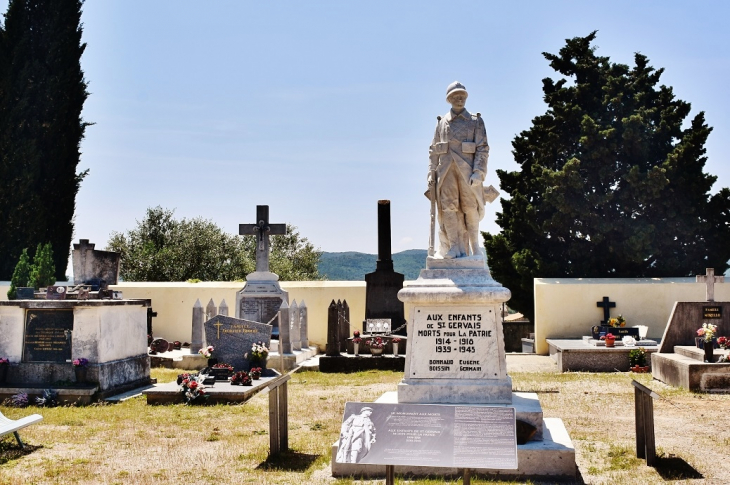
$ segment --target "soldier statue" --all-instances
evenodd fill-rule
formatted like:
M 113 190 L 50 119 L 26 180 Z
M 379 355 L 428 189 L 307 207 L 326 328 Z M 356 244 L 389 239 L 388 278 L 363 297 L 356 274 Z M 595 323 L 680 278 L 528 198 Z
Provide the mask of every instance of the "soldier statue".
M 491 199 L 489 192 L 483 185 L 486 174 L 489 149 L 484 121 L 479 113 L 471 114 L 464 108 L 468 94 L 464 85 L 456 80 L 447 87 L 446 98 L 453 108 L 444 116 L 439 117 L 433 140 L 429 150 L 428 196 L 432 203 L 432 228 L 429 255 L 437 258 L 450 259 L 472 256 L 485 256 L 480 242 L 479 223 L 484 216 L 485 200 Z M 438 213 L 439 229 L 439 251 L 434 251 L 434 212 Z

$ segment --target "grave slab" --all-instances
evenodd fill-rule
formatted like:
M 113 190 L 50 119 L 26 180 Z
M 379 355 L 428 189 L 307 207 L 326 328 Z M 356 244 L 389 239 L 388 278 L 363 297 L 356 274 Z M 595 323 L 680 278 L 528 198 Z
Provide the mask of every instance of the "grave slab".
M 621 346 L 609 348 L 590 345 L 582 340 L 556 339 L 547 339 L 550 355 L 556 362 L 560 372 L 578 371 L 593 372 L 625 372 L 629 370 L 629 352 L 634 348 Z M 644 347 L 648 354 L 657 352 L 658 347 Z
M 266 388 L 269 383 L 281 375 L 278 371 L 267 369 L 260 379 L 253 381 L 253 386 L 235 386 L 230 384 L 230 381 L 218 381 L 214 384 L 205 386 L 205 390 L 210 396 L 206 402 L 207 405 L 241 403 L 247 401 Z M 142 394 L 146 397 L 148 405 L 167 404 L 175 404 L 184 402 L 184 398 L 180 390 L 181 386 L 174 382 L 168 382 L 168 383 L 156 384 L 150 389 L 143 391 Z
M 704 351 L 693 346 L 675 346 L 675 353 L 654 353 L 651 357 L 653 378 L 672 386 L 679 387 L 697 392 L 720 392 L 725 393 L 730 392 L 730 363 L 707 363 L 703 362 Z M 724 351 L 716 349 L 715 354 L 716 359 L 721 355 L 727 355 L 729 351 Z

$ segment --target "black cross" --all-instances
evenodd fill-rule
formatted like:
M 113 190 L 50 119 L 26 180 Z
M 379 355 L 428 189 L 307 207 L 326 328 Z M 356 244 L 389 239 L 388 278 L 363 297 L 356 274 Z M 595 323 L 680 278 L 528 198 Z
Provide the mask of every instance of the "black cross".
M 269 205 L 257 205 L 257 209 L 256 224 L 239 224 L 239 235 L 258 235 L 258 241 L 256 253 L 256 272 L 269 272 L 269 235 L 281 235 L 286 234 L 286 224 L 269 224 Z
M 603 325 L 607 325 L 607 323 L 610 318 L 610 308 L 615 308 L 617 303 L 609 301 L 609 297 L 603 297 L 603 301 L 597 302 L 597 307 L 602 307 L 604 314 L 604 320 L 600 322 Z

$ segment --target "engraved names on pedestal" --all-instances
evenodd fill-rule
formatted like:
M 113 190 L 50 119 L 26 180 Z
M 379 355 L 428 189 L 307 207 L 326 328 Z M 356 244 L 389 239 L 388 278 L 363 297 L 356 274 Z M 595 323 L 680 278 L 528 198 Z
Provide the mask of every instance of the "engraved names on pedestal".
M 415 335 L 411 356 L 410 376 L 414 378 L 439 378 L 448 379 L 463 378 L 472 379 L 481 378 L 486 379 L 499 377 L 499 368 L 497 342 L 497 325 L 495 313 L 487 308 L 470 306 L 460 307 L 441 307 L 415 307 L 413 328 Z

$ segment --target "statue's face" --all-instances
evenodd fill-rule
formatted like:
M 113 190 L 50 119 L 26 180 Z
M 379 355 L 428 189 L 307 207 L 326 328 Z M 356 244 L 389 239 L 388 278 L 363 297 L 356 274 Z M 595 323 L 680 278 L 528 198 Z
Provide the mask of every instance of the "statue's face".
M 465 92 L 461 91 L 452 94 L 449 96 L 448 101 L 452 106 L 455 111 L 459 111 L 464 109 L 466 100 L 469 95 Z

